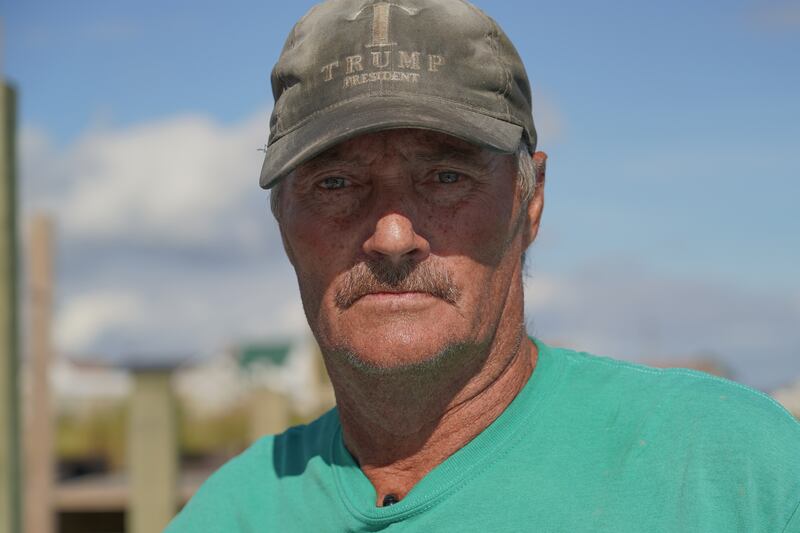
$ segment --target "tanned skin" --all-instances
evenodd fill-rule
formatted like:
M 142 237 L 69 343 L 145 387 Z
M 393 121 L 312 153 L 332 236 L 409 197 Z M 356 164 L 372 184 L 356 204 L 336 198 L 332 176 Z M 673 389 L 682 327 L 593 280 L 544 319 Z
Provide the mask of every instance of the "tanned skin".
M 483 431 L 502 413 L 528 380 L 536 365 L 538 351 L 525 332 L 523 310 L 522 255 L 536 237 L 543 206 L 545 153 L 533 154 L 537 170 L 537 186 L 533 197 L 525 203 L 519 190 L 516 156 L 494 152 L 444 134 L 414 129 L 402 129 L 365 134 L 340 144 L 298 168 L 283 183 L 276 214 L 287 255 L 295 268 L 308 321 L 320 346 L 335 390 L 345 443 L 376 490 L 376 506 L 389 494 L 402 499 L 425 475 Z

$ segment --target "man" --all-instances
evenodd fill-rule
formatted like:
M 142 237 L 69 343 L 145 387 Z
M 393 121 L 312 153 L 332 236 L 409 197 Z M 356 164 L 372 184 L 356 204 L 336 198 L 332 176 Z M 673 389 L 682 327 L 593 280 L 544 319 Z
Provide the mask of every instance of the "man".
M 732 383 L 688 370 L 661 371 L 550 347 L 526 336 L 523 313 L 523 256 L 536 236 L 542 211 L 546 155 L 537 151 L 527 74 L 511 43 L 492 20 L 462 0 L 331 0 L 312 9 L 293 29 L 272 75 L 275 105 L 260 185 L 272 189 L 272 206 L 287 254 L 296 271 L 307 320 L 321 348 L 336 394 L 338 407 L 311 424 L 261 440 L 210 478 L 170 527 L 169 531 L 677 531 L 800 531 L 800 425 L 765 396 Z

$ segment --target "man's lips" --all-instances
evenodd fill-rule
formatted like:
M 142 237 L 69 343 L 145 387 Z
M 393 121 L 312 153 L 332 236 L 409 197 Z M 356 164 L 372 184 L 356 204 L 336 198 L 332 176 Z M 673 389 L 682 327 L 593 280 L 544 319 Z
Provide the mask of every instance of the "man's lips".
M 377 291 L 375 292 L 371 292 L 361 295 L 356 301 L 366 298 L 383 299 L 408 299 L 425 297 L 428 298 L 439 298 L 435 295 L 427 292 L 415 291 Z
M 362 303 L 367 305 L 388 306 L 394 309 L 399 309 L 409 307 L 424 306 L 428 305 L 434 300 L 442 300 L 437 296 L 427 292 L 401 291 L 403 292 L 385 291 L 367 293 L 354 300 L 354 304 Z

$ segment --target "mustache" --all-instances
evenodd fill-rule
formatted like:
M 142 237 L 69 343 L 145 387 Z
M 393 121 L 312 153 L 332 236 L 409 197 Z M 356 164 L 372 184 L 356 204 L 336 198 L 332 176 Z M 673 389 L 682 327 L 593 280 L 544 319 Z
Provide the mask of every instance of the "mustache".
M 359 262 L 347 273 L 341 285 L 335 295 L 335 305 L 342 310 L 347 309 L 363 296 L 374 293 L 387 292 L 417 292 L 430 294 L 454 305 L 462 293 L 453 281 L 450 271 L 445 267 L 428 262 L 418 263 L 409 261 L 395 265 L 390 262 Z

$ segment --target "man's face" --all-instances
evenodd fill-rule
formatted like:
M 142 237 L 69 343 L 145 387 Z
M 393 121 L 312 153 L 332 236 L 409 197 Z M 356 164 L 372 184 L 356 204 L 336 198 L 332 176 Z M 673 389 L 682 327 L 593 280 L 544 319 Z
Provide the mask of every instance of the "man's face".
M 342 143 L 296 169 L 284 182 L 277 211 L 286 251 L 296 271 L 307 319 L 323 351 L 350 353 L 360 364 L 385 370 L 423 363 L 456 346 L 489 345 L 501 318 L 513 306 L 522 306 L 521 255 L 535 236 L 538 214 L 522 204 L 517 187 L 517 163 L 514 155 L 498 154 L 447 135 L 420 130 L 405 129 L 366 134 Z

